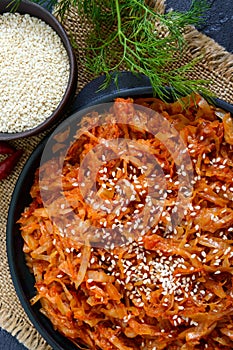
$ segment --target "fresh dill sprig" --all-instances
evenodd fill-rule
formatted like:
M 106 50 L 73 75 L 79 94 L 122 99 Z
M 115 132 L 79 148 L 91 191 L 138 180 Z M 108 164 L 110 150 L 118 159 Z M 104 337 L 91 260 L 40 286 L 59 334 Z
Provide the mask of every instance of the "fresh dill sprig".
M 50 6 L 55 6 L 56 12 L 62 19 L 71 7 L 77 7 L 80 13 L 84 15 L 91 21 L 93 28 L 90 32 L 87 40 L 86 57 L 86 69 L 95 76 L 105 74 L 106 78 L 103 88 L 107 86 L 114 73 L 115 80 L 116 82 L 118 72 L 123 69 L 128 70 L 135 74 L 141 73 L 149 77 L 154 93 L 159 97 L 164 98 L 161 87 L 168 86 L 172 88 L 173 93 L 176 97 L 194 92 L 199 92 L 205 95 L 211 94 L 208 90 L 208 82 L 204 80 L 192 80 L 188 78 L 188 74 L 196 62 L 196 60 L 189 62 L 181 67 L 179 63 L 185 46 L 185 41 L 183 33 L 185 28 L 189 25 L 198 25 L 203 19 L 208 7 L 207 0 L 193 0 L 190 8 L 187 12 L 170 11 L 164 14 L 160 14 L 144 0 L 46 0 L 46 3 Z M 45 0 L 32 0 L 41 3 Z
M 117 0 L 110 0 L 106 1 L 98 0 L 93 1 L 83 0 L 78 3 L 85 9 L 85 13 L 94 24 L 94 28 L 89 36 L 86 67 L 93 74 L 98 75 L 103 73 L 107 76 L 103 87 L 106 87 L 111 79 L 112 73 L 116 73 L 123 67 L 133 73 L 142 73 L 149 77 L 155 95 L 164 98 L 161 87 L 166 85 L 172 88 L 172 92 L 176 97 L 194 92 L 200 92 L 205 95 L 209 93 L 207 87 L 208 82 L 201 79 L 197 80 L 189 80 L 188 74 L 196 62 L 196 60 L 179 67 L 177 63 L 181 59 L 185 43 L 183 32 L 187 25 L 197 25 L 202 19 L 207 7 L 206 1 L 202 0 L 193 1 L 190 10 L 184 13 L 173 11 L 163 14 L 159 14 L 156 12 L 142 0 L 129 0 L 125 1 Z M 161 35 L 161 27 L 165 35 Z

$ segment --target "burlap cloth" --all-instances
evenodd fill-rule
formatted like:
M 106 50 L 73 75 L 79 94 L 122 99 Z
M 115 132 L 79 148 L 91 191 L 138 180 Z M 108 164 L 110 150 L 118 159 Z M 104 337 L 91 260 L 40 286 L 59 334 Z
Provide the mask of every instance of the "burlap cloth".
M 37 145 L 45 135 L 45 133 L 25 139 L 12 142 L 15 147 L 24 149 L 24 154 L 14 171 L 8 178 L 0 183 L 0 237 L 1 241 L 0 250 L 0 319 L 0 326 L 12 334 L 29 349 L 37 350 L 41 349 L 46 350 L 50 348 L 31 324 L 18 299 L 12 283 L 8 265 L 6 250 L 6 227 L 8 208 L 12 193 L 17 179 L 27 159 Z M 233 103 L 233 55 L 227 52 L 220 46 L 210 38 L 202 34 L 193 28 L 189 28 L 185 34 L 188 44 L 187 50 L 181 62 L 184 63 L 192 57 L 203 56 L 200 62 L 192 74 L 192 78 L 198 78 L 211 79 L 213 82 L 210 88 L 218 97 L 230 103 Z M 93 79 L 85 70 L 83 63 L 85 60 L 85 54 L 84 50 L 85 44 L 85 38 L 88 31 L 89 24 L 73 9 L 64 20 L 63 24 L 68 33 L 68 28 L 72 29 L 72 40 L 75 40 L 77 45 L 76 52 L 79 70 L 78 87 L 77 92 Z M 165 0 L 157 0 L 156 6 L 158 11 L 163 12 L 165 8 Z

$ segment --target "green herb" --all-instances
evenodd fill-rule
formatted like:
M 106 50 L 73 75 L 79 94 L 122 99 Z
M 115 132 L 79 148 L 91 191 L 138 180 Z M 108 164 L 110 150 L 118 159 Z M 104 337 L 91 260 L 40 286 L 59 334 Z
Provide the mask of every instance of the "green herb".
M 56 6 L 56 11 L 62 19 L 72 6 L 76 7 L 93 23 L 93 29 L 90 33 L 87 41 L 86 64 L 86 68 L 95 76 L 105 73 L 106 78 L 103 88 L 106 87 L 112 78 L 112 73 L 117 73 L 122 69 L 130 70 L 134 74 L 140 73 L 145 74 L 150 80 L 155 94 L 163 99 L 165 91 L 162 87 L 167 86 L 171 87 L 175 97 L 193 92 L 199 92 L 205 95 L 210 93 L 207 87 L 209 83 L 205 80 L 192 80 L 188 78 L 188 74 L 193 67 L 198 62 L 192 61 L 182 66 L 178 64 L 181 58 L 185 46 L 185 42 L 183 32 L 187 25 L 196 25 L 201 22 L 208 7 L 206 0 L 193 0 L 190 10 L 184 13 L 175 11 L 171 11 L 164 14 L 159 14 L 145 1 L 139 0 L 48 0 L 50 6 Z M 161 27 L 164 31 L 165 35 L 161 35 Z M 43 2 L 43 0 L 35 0 L 35 2 Z M 115 74 L 115 80 L 117 83 L 117 74 Z

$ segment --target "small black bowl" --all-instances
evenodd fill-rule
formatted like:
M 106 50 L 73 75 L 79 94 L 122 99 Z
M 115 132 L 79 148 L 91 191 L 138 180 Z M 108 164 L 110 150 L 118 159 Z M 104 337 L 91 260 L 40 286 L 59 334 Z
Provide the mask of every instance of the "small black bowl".
M 78 350 L 76 346 L 54 329 L 51 323 L 40 311 L 40 307 L 39 302 L 31 307 L 30 300 L 35 294 L 35 290 L 34 285 L 35 281 L 26 264 L 23 249 L 23 242 L 17 222 L 25 208 L 31 203 L 30 191 L 34 178 L 34 173 L 39 166 L 44 148 L 47 142 L 47 137 L 34 151 L 21 172 L 13 193 L 8 214 L 7 229 L 7 251 L 10 270 L 15 289 L 21 303 L 32 323 L 39 332 L 54 350 Z M 72 111 L 74 113 L 79 110 L 99 104 L 113 101 L 117 97 L 148 97 L 152 96 L 152 88 L 147 77 L 137 77 L 126 72 L 120 75 L 118 89 L 112 84 L 105 90 L 98 90 L 103 82 L 104 77 L 97 78 L 86 86 L 80 93 L 75 100 Z M 217 106 L 233 113 L 233 106 L 220 100 L 214 100 Z M 68 123 L 69 117 L 66 121 Z
M 75 55 L 73 51 L 72 46 L 66 33 L 64 29 L 60 23 L 51 13 L 41 6 L 32 2 L 26 0 L 22 0 L 20 4 L 17 9 L 17 12 L 21 14 L 28 14 L 32 16 L 40 19 L 49 25 L 59 36 L 67 52 L 69 60 L 70 69 L 70 73 L 68 82 L 67 87 L 62 99 L 57 107 L 51 115 L 43 122 L 37 126 L 31 129 L 22 132 L 10 133 L 6 133 L 0 132 L 0 140 L 10 140 L 17 139 L 34 135 L 39 133 L 43 131 L 59 120 L 69 108 L 74 97 L 77 85 L 77 74 L 78 76 L 77 65 Z M 13 0 L 0 0 L 0 14 L 12 11 L 15 4 Z

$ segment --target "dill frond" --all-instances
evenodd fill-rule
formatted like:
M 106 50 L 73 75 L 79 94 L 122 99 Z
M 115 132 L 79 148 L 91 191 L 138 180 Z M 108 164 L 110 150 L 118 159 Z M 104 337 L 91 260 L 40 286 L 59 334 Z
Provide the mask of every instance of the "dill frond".
M 128 70 L 134 73 L 141 73 L 145 75 L 149 78 L 153 88 L 154 94 L 161 98 L 164 98 L 161 87 L 168 86 L 172 88 L 176 97 L 192 92 L 197 92 L 209 95 L 208 86 L 209 82 L 201 79 L 197 80 L 188 79 L 188 74 L 193 67 L 197 62 L 195 60 L 177 68 L 173 68 L 182 56 L 186 44 L 183 33 L 185 28 L 190 25 L 198 25 L 203 19 L 208 8 L 208 4 L 206 0 L 193 0 L 190 9 L 185 12 L 171 11 L 164 14 L 159 14 L 143 0 L 46 0 L 49 6 L 56 6 L 56 11 L 62 19 L 65 14 L 69 11 L 70 7 L 76 7 L 93 23 L 93 30 L 90 31 L 87 41 L 86 58 L 86 69 L 95 76 L 106 74 L 106 80 L 103 86 L 105 88 L 114 74 L 116 83 L 118 72 L 122 69 Z M 45 0 L 33 0 L 40 3 Z

